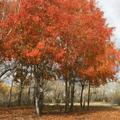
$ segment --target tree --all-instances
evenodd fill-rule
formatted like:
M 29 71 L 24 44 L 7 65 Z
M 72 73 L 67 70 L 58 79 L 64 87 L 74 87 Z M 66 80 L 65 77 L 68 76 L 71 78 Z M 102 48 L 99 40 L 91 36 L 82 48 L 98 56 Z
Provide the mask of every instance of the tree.
M 19 83 L 19 89 L 18 100 L 18 104 L 20 107 L 22 100 L 22 95 L 25 83 L 27 79 L 28 70 L 27 72 L 27 69 L 29 69 L 25 67 L 24 69 L 23 66 L 20 64 L 17 68 L 15 72 L 14 78 L 14 82 Z
M 58 0 L 57 1 L 53 0 L 47 0 L 49 1 L 41 0 L 23 0 L 19 1 L 16 2 L 19 2 L 19 8 L 17 11 L 11 12 L 7 15 L 5 19 L 0 23 L 1 33 L 2 38 L 1 40 L 2 44 L 1 48 L 1 52 L 3 56 L 4 60 L 14 60 L 19 62 L 24 65 L 34 66 L 33 69 L 34 69 L 34 73 L 36 84 L 36 101 L 38 101 L 42 95 L 44 93 L 38 94 L 40 89 L 42 90 L 43 73 L 46 66 L 52 62 L 51 57 L 56 59 L 60 58 L 64 55 L 65 51 L 63 47 L 61 47 L 58 43 L 57 44 L 58 40 L 57 38 L 61 36 L 63 33 L 67 32 L 69 27 L 74 19 L 73 14 L 66 9 L 68 5 L 67 2 Z M 40 109 L 37 105 L 37 112 L 40 116 Z M 39 105 L 39 103 L 36 104 Z M 42 101 L 43 97 L 41 100 Z
M 43 105 L 43 99 L 44 95 L 43 90 L 43 84 L 46 79 L 46 73 L 51 73 L 47 71 L 51 71 L 54 64 L 56 61 L 60 66 L 60 71 L 63 75 L 65 80 L 66 92 L 66 112 L 69 107 L 70 97 L 70 86 L 71 78 L 70 74 L 72 70 L 73 71 L 78 74 L 84 79 L 89 81 L 89 83 L 97 85 L 101 80 L 103 84 L 105 79 L 106 82 L 106 78 L 111 78 L 109 77 L 116 73 L 113 71 L 116 66 L 115 60 L 116 56 L 113 56 L 113 51 L 117 53 L 109 38 L 112 34 L 112 28 L 109 28 L 103 16 L 103 12 L 98 8 L 97 8 L 94 0 L 86 1 L 88 0 L 62 0 L 18 0 L 15 4 L 16 9 L 13 12 L 12 9 L 4 19 L 0 21 L 1 37 L 1 47 L 0 45 L 1 54 L 4 60 L 13 60 L 18 61 L 21 65 L 30 67 L 35 79 L 35 90 L 36 106 L 37 114 L 41 116 Z M 103 67 L 108 68 L 109 63 L 111 68 L 109 71 Z M 112 57 L 108 57 L 110 53 Z M 112 52 L 106 52 L 110 50 Z M 101 78 L 104 76 L 104 80 Z M 99 59 L 101 57 L 104 59 Z

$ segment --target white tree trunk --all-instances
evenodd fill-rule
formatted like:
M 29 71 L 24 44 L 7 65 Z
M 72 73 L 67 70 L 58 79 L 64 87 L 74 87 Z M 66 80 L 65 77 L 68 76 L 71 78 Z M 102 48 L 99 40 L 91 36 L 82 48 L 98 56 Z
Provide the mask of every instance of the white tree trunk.
M 39 103 L 39 99 L 36 95 L 35 100 L 36 112 L 39 117 L 40 114 Z

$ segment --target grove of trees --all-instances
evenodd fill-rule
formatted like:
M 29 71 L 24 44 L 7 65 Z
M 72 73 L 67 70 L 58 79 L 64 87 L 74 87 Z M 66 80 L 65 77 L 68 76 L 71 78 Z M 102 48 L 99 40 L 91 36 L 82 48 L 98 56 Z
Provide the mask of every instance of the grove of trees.
M 9 73 L 13 78 L 11 81 L 11 86 L 9 98 L 9 107 L 10 105 L 13 83 L 19 84 L 20 86 L 18 105 L 21 105 L 21 97 L 23 90 L 24 86 L 33 86 L 34 90 L 34 104 L 36 107 L 36 111 L 38 115 L 41 115 L 43 111 L 44 105 L 45 89 L 46 91 L 45 85 L 46 81 L 56 80 L 60 80 L 64 82 L 65 86 L 65 112 L 73 111 L 74 101 L 75 84 L 81 84 L 81 97 L 80 101 L 81 105 L 81 109 L 84 105 L 83 96 L 84 88 L 88 85 L 88 94 L 87 98 L 88 100 L 87 104 L 89 109 L 90 95 L 90 90 L 91 86 L 99 86 L 108 82 L 116 80 L 116 73 L 118 72 L 119 62 L 119 50 L 117 50 L 111 38 L 113 30 L 107 23 L 104 17 L 104 13 L 97 7 L 95 0 L 10 0 L 1 0 L 0 3 L 0 58 L 1 64 L 5 64 L 10 63 L 7 68 L 6 66 L 1 74 L 1 77 L 9 72 Z M 29 96 L 29 89 L 28 90 L 28 98 Z

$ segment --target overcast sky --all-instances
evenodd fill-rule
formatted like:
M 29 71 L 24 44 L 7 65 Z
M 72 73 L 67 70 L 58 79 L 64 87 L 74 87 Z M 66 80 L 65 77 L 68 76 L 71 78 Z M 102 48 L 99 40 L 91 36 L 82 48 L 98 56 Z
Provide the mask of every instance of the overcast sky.
M 111 24 L 109 25 L 117 28 L 115 30 L 114 33 L 115 39 L 114 37 L 117 47 L 119 47 L 120 49 L 120 0 L 97 0 L 99 5 L 104 12 L 105 14 L 105 18 L 106 16 L 108 23 Z

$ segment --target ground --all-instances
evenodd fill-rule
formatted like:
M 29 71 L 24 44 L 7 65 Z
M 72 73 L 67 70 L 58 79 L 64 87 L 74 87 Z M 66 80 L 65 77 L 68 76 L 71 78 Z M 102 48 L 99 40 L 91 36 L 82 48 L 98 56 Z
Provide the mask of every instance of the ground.
M 107 106 L 101 106 L 95 105 L 97 106 L 93 106 L 87 111 L 88 110 L 83 110 L 85 111 L 79 109 L 79 107 L 77 107 L 75 108 L 75 112 L 67 114 L 63 113 L 63 112 L 58 111 L 53 111 L 53 109 L 55 110 L 55 108 L 53 107 L 46 107 L 44 113 L 42 117 L 37 117 L 36 113 L 35 115 L 35 111 L 34 107 L 21 107 L 5 108 L 0 108 L 0 120 L 120 120 L 120 108 L 118 107 L 114 107 L 106 105 Z M 49 109 L 49 113 L 48 111 Z

